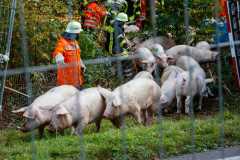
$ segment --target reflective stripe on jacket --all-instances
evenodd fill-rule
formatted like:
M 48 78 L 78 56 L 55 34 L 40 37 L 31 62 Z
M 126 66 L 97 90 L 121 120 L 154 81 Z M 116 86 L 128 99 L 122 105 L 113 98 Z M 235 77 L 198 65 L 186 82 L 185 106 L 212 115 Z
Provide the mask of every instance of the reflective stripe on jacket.
M 81 69 L 80 54 L 80 49 L 77 41 L 75 40 L 69 40 L 62 37 L 58 40 L 58 41 L 55 49 L 52 55 L 54 59 L 57 54 L 61 54 L 64 56 L 64 60 L 65 64 L 69 64 L 71 66 L 64 67 L 58 66 L 57 75 L 57 84 L 60 85 L 66 84 L 73 85 L 77 87 L 82 85 L 84 81 L 83 74 Z
M 101 23 L 107 12 L 105 8 L 103 6 L 99 5 L 95 2 L 91 2 L 93 3 L 89 3 L 84 11 L 84 22 L 83 27 L 86 28 L 90 28 L 94 29 L 98 27 Z

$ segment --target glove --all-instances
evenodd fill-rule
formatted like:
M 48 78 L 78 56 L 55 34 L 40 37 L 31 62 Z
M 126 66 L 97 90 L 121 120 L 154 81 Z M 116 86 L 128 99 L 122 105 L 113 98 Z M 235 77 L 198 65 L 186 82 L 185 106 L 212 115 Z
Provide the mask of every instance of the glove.
M 86 72 L 87 67 L 83 64 L 81 67 L 84 73 Z
M 7 55 L 1 54 L 0 55 L 0 62 L 3 63 L 9 61 L 9 57 Z
M 85 73 L 87 68 L 83 62 L 82 61 L 81 59 L 81 67 L 84 73 Z
M 111 16 L 111 12 L 108 12 L 107 10 L 106 14 L 107 16 Z
M 3 55 L 3 58 L 5 62 L 9 61 L 9 57 L 7 55 Z
M 59 64 L 63 64 L 61 65 L 66 64 L 64 62 L 64 58 L 62 54 L 57 54 L 55 57 L 56 63 Z

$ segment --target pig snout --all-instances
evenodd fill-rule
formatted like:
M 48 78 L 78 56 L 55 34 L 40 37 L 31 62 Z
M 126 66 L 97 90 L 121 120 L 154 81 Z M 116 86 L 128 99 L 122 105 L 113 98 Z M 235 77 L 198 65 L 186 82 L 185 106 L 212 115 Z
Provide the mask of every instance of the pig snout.
M 103 115 L 103 117 L 109 119 L 113 119 L 113 117 L 112 115 L 109 111 L 105 111 Z
M 24 127 L 20 127 L 22 128 L 19 128 L 19 130 L 25 133 L 26 132 L 30 132 L 32 130 Z
M 49 132 L 53 133 L 57 130 L 52 126 L 54 125 L 50 124 L 47 129 Z
M 163 68 L 164 68 L 168 67 L 168 63 L 166 62 L 165 62 L 161 64 Z
M 41 125 L 35 120 L 31 120 L 33 119 L 29 120 L 26 120 L 28 121 L 24 123 L 22 127 L 21 127 L 16 128 L 23 132 L 29 132 L 39 127 Z
M 104 111 L 103 117 L 105 118 L 109 118 L 109 113 L 105 112 Z

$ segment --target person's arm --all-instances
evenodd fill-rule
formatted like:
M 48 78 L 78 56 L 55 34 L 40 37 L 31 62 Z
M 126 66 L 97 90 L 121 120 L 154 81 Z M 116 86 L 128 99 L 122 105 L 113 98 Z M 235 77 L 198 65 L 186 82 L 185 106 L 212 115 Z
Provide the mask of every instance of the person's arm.
M 64 51 L 64 47 L 63 43 L 59 40 L 57 43 L 57 44 L 53 53 L 52 54 L 53 58 L 55 58 L 56 63 L 59 64 L 64 64 L 64 57 L 63 53 Z

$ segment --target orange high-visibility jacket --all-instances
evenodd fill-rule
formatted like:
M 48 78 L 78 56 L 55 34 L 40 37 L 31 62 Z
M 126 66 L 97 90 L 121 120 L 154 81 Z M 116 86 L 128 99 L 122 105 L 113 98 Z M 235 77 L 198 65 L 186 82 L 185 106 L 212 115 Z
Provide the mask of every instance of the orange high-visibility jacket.
M 106 8 L 100 5 L 95 2 L 92 2 L 87 5 L 85 10 L 84 11 L 84 22 L 83 27 L 85 28 L 89 28 L 94 29 L 98 27 L 101 23 L 103 19 L 106 15 L 107 13 Z
M 58 40 L 58 41 L 55 49 L 52 55 L 54 59 L 57 54 L 61 54 L 64 56 L 64 60 L 65 64 L 69 64 L 69 66 L 68 66 L 64 68 L 64 67 L 60 65 L 58 66 L 57 75 L 57 84 L 60 85 L 66 84 L 73 85 L 77 87 L 81 86 L 82 85 L 84 81 L 83 74 L 81 69 L 80 54 L 80 49 L 77 41 L 75 40 L 69 40 L 62 37 Z

